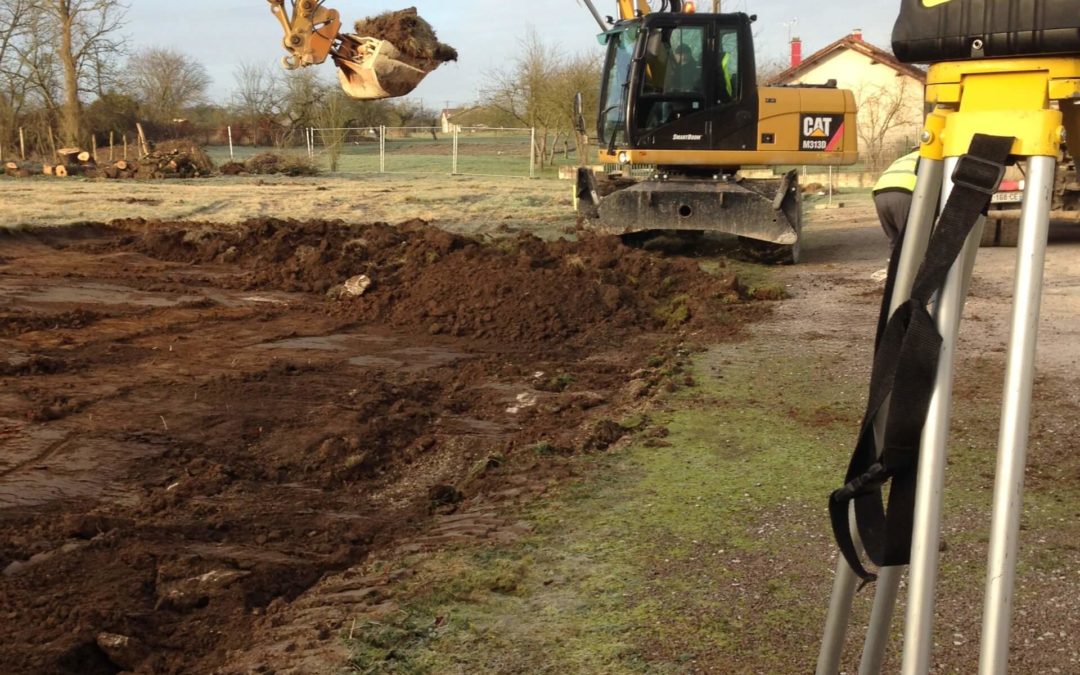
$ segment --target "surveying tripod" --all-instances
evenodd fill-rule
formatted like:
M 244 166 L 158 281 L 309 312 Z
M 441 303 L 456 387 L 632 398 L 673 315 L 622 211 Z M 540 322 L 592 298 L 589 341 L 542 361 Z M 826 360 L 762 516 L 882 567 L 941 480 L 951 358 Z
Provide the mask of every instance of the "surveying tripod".
M 865 450 L 872 457 L 849 476 L 832 519 L 843 554 L 835 578 L 816 674 L 835 675 L 838 671 L 859 579 L 876 582 L 875 596 L 859 668 L 860 675 L 881 673 L 903 570 L 910 565 L 903 637 L 902 674 L 921 675 L 930 669 L 943 488 L 957 335 L 985 219 L 986 204 L 1000 181 L 1005 162 L 1027 160 L 1027 179 L 1020 222 L 1015 291 L 1003 399 L 984 606 L 979 673 L 1001 675 L 1007 670 L 1024 473 L 1034 377 L 1035 346 L 1055 170 L 1065 137 L 1080 140 L 1080 48 L 1065 56 L 1028 55 L 932 63 L 927 78 L 927 102 L 934 106 L 921 139 L 919 177 L 899 254 L 894 251 L 878 346 L 878 356 L 888 345 L 892 322 L 910 308 L 913 297 L 928 310 L 941 342 L 928 339 L 936 352 L 924 402 L 899 384 L 902 373 L 875 377 L 891 385 L 874 393 L 864 422 Z M 899 454 L 885 437 L 905 421 L 897 419 L 923 403 L 924 422 L 915 426 L 914 460 L 894 460 Z M 867 572 L 859 560 L 871 547 L 863 535 L 881 538 L 883 529 L 900 532 L 897 542 L 871 542 L 880 549 L 875 561 L 881 567 L 877 577 Z M 870 500 L 867 513 L 878 518 L 869 524 L 857 523 L 858 500 Z M 891 479 L 888 521 L 881 500 L 883 482 Z M 894 405 L 901 395 L 916 402 L 908 407 Z M 909 508 L 894 519 L 893 502 Z M 955 227 L 966 205 L 967 227 Z M 940 280 L 933 280 L 935 265 L 942 270 Z M 910 493 L 910 504 L 903 504 L 903 493 Z

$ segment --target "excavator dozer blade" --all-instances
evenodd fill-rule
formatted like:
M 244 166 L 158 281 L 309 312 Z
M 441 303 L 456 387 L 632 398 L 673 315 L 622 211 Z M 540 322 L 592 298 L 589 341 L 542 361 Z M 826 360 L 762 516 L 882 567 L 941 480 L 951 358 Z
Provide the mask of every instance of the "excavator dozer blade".
M 801 245 L 801 197 L 798 187 L 797 173 L 793 171 L 777 179 L 750 179 L 733 182 L 699 179 L 646 180 L 636 181 L 598 179 L 592 171 L 582 167 L 578 173 L 576 202 L 584 227 L 612 234 L 628 234 L 651 231 L 691 231 L 724 233 L 740 237 L 753 249 L 755 257 L 772 262 L 798 262 Z
M 373 100 L 404 96 L 411 92 L 438 64 L 436 63 L 428 70 L 411 65 L 399 59 L 401 53 L 389 41 L 353 36 L 345 36 L 343 46 L 333 58 L 339 69 L 339 81 L 344 91 L 351 97 L 363 100 Z

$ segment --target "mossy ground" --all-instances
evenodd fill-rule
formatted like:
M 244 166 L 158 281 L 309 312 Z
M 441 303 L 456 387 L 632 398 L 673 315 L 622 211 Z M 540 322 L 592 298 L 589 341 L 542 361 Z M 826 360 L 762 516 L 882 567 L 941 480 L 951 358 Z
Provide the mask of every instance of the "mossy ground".
M 862 414 L 866 364 L 853 367 L 850 353 L 803 344 L 784 349 L 773 338 L 711 348 L 695 358 L 688 381 L 695 383 L 655 402 L 648 414 L 622 424 L 638 432 L 606 454 L 573 458 L 578 477 L 526 513 L 535 533 L 518 544 L 496 548 L 468 547 L 415 557 L 408 563 L 416 573 L 399 591 L 402 611 L 393 620 L 356 629 L 353 638 L 354 667 L 361 672 L 458 673 L 801 673 L 813 670 L 836 560 L 825 508 L 827 495 L 839 482 Z M 946 637 L 936 656 L 943 672 L 960 672 L 977 661 L 977 634 L 984 570 L 1001 370 L 997 363 L 966 363 L 958 375 L 949 474 L 946 490 L 937 632 Z M 1019 603 L 1032 611 L 1040 605 L 1044 579 L 1055 579 L 1077 535 L 1077 482 L 1060 483 L 1055 468 L 1038 461 L 1053 448 L 1035 447 L 1035 464 L 1040 476 L 1028 491 L 1019 586 L 1034 589 Z M 896 670 L 903 607 L 898 610 L 887 667 Z M 855 622 L 863 627 L 873 598 L 870 590 L 857 597 Z M 853 629 L 847 657 L 854 666 L 860 629 Z
M 393 622 L 354 632 L 355 667 L 362 672 L 684 672 L 687 668 L 729 672 L 740 663 L 773 672 L 791 670 L 794 642 L 784 631 L 813 637 L 822 611 L 821 597 L 807 600 L 803 589 L 775 571 L 771 558 L 790 555 L 787 541 L 810 542 L 827 588 L 828 551 L 821 506 L 836 476 L 836 450 L 843 446 L 855 418 L 853 397 L 822 401 L 811 377 L 816 365 L 793 357 L 763 380 L 752 358 L 726 358 L 740 346 L 730 346 L 699 355 L 690 374 L 698 385 L 668 396 L 644 425 L 637 417 L 622 426 L 646 431 L 607 455 L 579 458 L 581 477 L 529 512 L 536 533 L 521 544 L 502 548 L 463 548 L 413 559 L 414 576 L 400 592 L 404 610 Z M 791 423 L 790 414 L 814 420 L 822 410 L 830 411 L 825 423 Z M 648 429 L 667 428 L 667 436 L 658 444 Z

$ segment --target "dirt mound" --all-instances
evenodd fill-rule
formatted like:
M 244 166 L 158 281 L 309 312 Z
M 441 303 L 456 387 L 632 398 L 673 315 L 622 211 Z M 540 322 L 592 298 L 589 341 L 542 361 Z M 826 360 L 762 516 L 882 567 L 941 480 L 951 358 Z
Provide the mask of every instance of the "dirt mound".
M 426 70 L 435 64 L 458 60 L 457 49 L 438 41 L 436 33 L 429 23 L 419 16 L 414 6 L 404 10 L 389 12 L 357 21 L 355 25 L 356 34 L 388 41 L 401 51 L 401 60 L 414 66 Z
M 234 176 L 246 174 L 247 170 L 244 164 L 236 161 L 228 161 L 220 167 L 220 174 L 227 176 Z
M 228 174 L 223 166 L 223 172 L 227 175 L 237 175 L 244 173 L 261 175 L 313 176 L 318 175 L 318 169 L 306 158 L 293 155 L 282 155 L 268 152 L 256 155 L 245 161 L 243 166 L 233 162 L 228 165 Z
M 702 274 L 696 264 L 625 248 L 615 239 L 546 243 L 527 236 L 490 245 L 414 222 L 400 226 L 258 220 L 240 226 L 132 221 L 119 228 L 84 225 L 0 235 L 7 264 L 20 274 L 0 276 L 0 290 L 12 301 L 0 308 L 0 377 L 6 407 L 0 415 L 0 606 L 0 671 L 26 673 L 184 673 L 285 671 L 282 659 L 269 654 L 245 668 L 226 668 L 231 653 L 277 645 L 297 655 L 340 644 L 358 602 L 372 599 L 368 584 L 326 595 L 326 610 L 307 591 L 320 579 L 423 532 L 432 515 L 531 499 L 568 475 L 563 455 L 600 451 L 640 425 L 621 422 L 651 394 L 686 383 L 684 351 L 697 337 L 635 327 L 705 325 L 714 317 L 740 323 L 720 305 L 735 282 Z M 374 282 L 358 299 L 332 299 L 331 289 L 362 274 Z M 327 672 L 330 668 L 298 667 L 296 672 Z M 278 627 L 297 637 L 277 640 Z M 50 291 L 34 299 L 27 287 Z
M 719 278 L 702 272 L 693 260 L 663 257 L 623 245 L 617 237 L 590 237 L 578 242 L 545 242 L 530 235 L 489 245 L 412 221 L 394 227 L 386 224 L 348 225 L 338 221 L 299 222 L 265 219 L 253 220 L 231 230 L 208 224 L 167 224 L 119 220 L 113 224 L 145 233 L 131 244 L 149 255 L 171 261 L 235 263 L 244 270 L 239 282 L 251 289 L 267 288 L 338 295 L 339 286 L 361 274 L 371 279 L 371 288 L 361 297 L 334 303 L 332 312 L 418 329 L 435 335 L 535 342 L 566 339 L 588 334 L 607 335 L 627 329 L 650 329 L 709 323 L 724 314 L 723 305 L 744 299 L 736 277 Z

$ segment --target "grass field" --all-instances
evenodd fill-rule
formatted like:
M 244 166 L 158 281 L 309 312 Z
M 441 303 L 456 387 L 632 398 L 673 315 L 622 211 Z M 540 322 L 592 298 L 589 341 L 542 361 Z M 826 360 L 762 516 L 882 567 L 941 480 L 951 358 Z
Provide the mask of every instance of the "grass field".
M 381 164 L 379 142 L 370 136 L 349 136 L 344 143 L 336 173 L 350 174 L 367 173 L 401 173 L 419 175 L 430 174 L 447 175 L 455 173 L 453 136 L 439 133 L 436 138 L 426 132 L 404 137 L 387 136 L 385 166 Z M 572 153 L 564 153 L 565 147 L 560 147 L 553 165 L 530 168 L 530 136 L 527 130 L 520 132 L 496 134 L 461 134 L 458 139 L 457 174 L 479 176 L 557 178 L 559 165 L 576 165 L 577 161 Z M 231 158 L 239 162 L 264 151 L 305 156 L 307 150 L 301 147 L 284 149 L 261 146 L 235 146 Z M 315 156 L 319 169 L 330 171 L 330 158 L 322 138 L 317 135 Z M 206 149 L 216 163 L 220 164 L 230 160 L 228 146 L 214 146 Z

